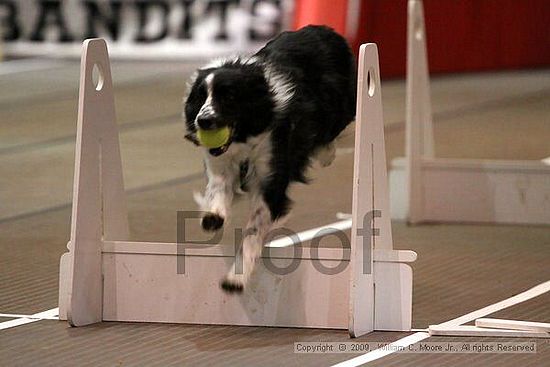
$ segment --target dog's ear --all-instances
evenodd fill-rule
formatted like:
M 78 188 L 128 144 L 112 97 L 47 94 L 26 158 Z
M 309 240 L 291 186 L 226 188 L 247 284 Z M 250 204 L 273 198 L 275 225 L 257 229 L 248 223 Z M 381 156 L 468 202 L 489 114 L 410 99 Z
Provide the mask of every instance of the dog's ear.
M 199 140 L 197 138 L 195 133 L 193 132 L 192 132 L 185 135 L 184 138 L 191 142 L 197 146 L 201 145 L 200 144 Z

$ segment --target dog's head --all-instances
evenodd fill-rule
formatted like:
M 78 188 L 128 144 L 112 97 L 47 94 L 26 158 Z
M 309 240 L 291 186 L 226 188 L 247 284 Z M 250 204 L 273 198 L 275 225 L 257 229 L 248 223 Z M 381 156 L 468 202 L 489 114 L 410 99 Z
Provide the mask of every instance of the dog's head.
M 190 92 L 185 102 L 184 112 L 186 123 L 187 133 L 186 138 L 199 146 L 196 134 L 198 129 L 209 130 L 228 126 L 231 132 L 231 136 L 226 146 L 209 150 L 213 154 L 222 154 L 232 142 L 245 142 L 247 138 L 260 134 L 268 128 L 273 117 L 274 103 L 268 82 L 265 77 L 262 67 L 258 65 L 245 63 L 236 60 L 213 67 L 206 67 L 198 70 L 190 88 Z

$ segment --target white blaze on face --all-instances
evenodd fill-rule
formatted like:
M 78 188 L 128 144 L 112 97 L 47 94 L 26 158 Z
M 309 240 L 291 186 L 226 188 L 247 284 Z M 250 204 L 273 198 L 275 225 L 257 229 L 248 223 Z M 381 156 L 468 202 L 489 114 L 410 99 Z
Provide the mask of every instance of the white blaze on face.
M 199 111 L 195 120 L 195 125 L 198 130 L 199 128 L 198 123 L 198 119 L 203 118 L 211 117 L 215 115 L 215 112 L 212 99 L 212 85 L 214 77 L 214 73 L 210 73 L 205 79 L 206 87 L 207 85 L 207 98 Z

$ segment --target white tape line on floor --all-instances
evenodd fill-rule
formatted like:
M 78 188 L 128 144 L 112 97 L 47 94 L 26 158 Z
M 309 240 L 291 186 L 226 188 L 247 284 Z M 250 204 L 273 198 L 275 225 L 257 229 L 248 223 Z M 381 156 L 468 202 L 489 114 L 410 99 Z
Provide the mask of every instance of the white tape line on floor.
M 17 318 L 17 319 L 4 322 L 0 323 L 0 330 L 8 329 L 19 326 L 38 321 L 44 320 L 59 319 L 55 317 L 60 313 L 58 307 L 53 309 L 47 310 L 42 312 L 27 316 L 21 315 L 26 317 Z M 4 315 L 9 315 L 5 317 L 12 317 L 11 314 L 1 314 Z
M 45 316 L 37 317 L 39 316 L 20 314 L 16 314 L 0 313 L 0 317 L 5 318 L 21 318 L 38 319 L 59 320 L 59 317 L 57 316 Z
M 454 326 L 463 324 L 526 301 L 539 296 L 550 291 L 550 281 L 547 281 L 516 295 L 499 302 L 493 304 L 438 325 Z M 381 358 L 391 354 L 397 351 L 401 347 L 405 348 L 427 338 L 431 335 L 425 332 L 418 332 L 391 343 L 389 348 L 379 349 L 375 350 L 349 360 L 341 362 L 331 367 L 356 367 Z
M 455 326 L 463 324 L 488 315 L 523 302 L 541 295 L 550 291 L 550 281 L 547 281 L 516 295 L 496 303 L 448 321 L 438 325 L 439 326 Z
M 20 318 L 0 323 L 0 330 L 8 329 L 11 328 L 19 326 L 38 321 L 40 321 L 40 319 Z

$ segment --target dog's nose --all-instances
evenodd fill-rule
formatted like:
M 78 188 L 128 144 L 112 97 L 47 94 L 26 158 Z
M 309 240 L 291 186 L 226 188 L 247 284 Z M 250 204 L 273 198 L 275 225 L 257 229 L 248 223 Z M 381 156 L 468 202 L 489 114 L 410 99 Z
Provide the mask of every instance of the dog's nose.
M 200 129 L 207 130 L 207 129 L 211 129 L 215 127 L 215 120 L 213 117 L 207 116 L 197 117 L 197 123 Z

